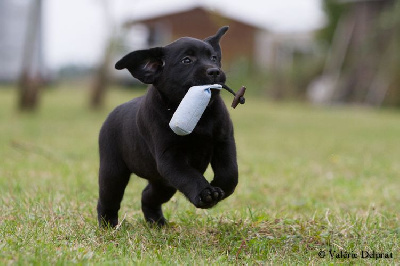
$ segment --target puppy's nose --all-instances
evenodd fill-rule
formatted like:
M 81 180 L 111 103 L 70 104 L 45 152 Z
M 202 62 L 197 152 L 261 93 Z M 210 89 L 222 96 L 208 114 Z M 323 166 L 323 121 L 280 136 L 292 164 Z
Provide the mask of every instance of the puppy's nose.
M 212 76 L 215 78 L 219 76 L 221 72 L 220 71 L 218 68 L 210 68 L 208 69 L 207 70 L 207 75 Z

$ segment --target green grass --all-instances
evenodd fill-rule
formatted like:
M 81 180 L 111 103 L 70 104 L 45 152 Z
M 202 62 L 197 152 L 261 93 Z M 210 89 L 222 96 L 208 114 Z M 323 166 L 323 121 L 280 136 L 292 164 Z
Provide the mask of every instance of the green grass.
M 15 92 L 6 88 L 0 91 L 0 264 L 143 264 L 185 264 L 273 264 L 400 263 L 400 112 L 391 110 L 377 110 L 343 107 L 321 108 L 298 104 L 276 104 L 249 97 L 246 104 L 230 111 L 235 127 L 240 175 L 239 186 L 233 195 L 210 210 L 196 210 L 180 193 L 164 206 L 165 214 L 172 224 L 161 230 L 150 228 L 145 224 L 140 208 L 140 193 L 147 182 L 133 176 L 126 192 L 120 213 L 121 226 L 115 230 L 98 230 L 96 217 L 98 152 L 97 145 L 98 131 L 108 112 L 117 105 L 144 92 L 116 90 L 110 92 L 106 110 L 99 112 L 87 110 L 86 91 L 75 89 L 48 90 L 44 92 L 40 110 L 34 114 L 18 113 L 15 107 Z M 393 259 L 361 258 L 362 251 L 392 253 Z M 340 251 L 344 254 L 355 254 L 358 258 L 335 258 Z M 326 252 L 324 259 L 317 256 L 320 251 Z M 211 171 L 206 172 L 207 179 L 212 177 Z M 227 104 L 232 100 L 227 95 Z

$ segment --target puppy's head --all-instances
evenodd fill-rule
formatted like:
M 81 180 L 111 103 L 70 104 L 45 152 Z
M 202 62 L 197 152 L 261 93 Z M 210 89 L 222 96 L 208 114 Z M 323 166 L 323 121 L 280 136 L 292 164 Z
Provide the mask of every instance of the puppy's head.
M 143 83 L 152 84 L 172 103 L 179 103 L 191 86 L 210 84 L 224 84 L 226 79 L 225 73 L 221 70 L 221 49 L 219 43 L 220 39 L 227 31 L 229 27 L 221 27 L 215 35 L 202 40 L 187 37 L 181 38 L 170 44 L 164 47 L 159 47 L 131 52 L 116 63 L 115 68 L 119 70 L 127 68 L 132 75 Z M 219 91 L 212 93 L 216 95 Z

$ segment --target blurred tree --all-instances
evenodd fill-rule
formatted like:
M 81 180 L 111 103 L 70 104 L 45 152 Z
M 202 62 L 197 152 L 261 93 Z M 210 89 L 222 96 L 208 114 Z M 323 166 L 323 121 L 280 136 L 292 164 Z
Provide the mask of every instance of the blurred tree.
M 107 34 L 107 39 L 104 52 L 103 53 L 103 57 L 100 62 L 95 73 L 93 82 L 91 87 L 90 100 L 90 107 L 93 109 L 99 109 L 104 106 L 106 90 L 109 84 L 109 70 L 110 62 L 112 58 L 114 44 L 114 34 L 115 24 L 111 12 L 110 5 L 110 1 L 106 0 L 101 0 L 100 2 L 103 8 L 106 28 Z
M 325 27 L 318 31 L 316 36 L 318 40 L 319 40 L 325 43 L 330 44 L 332 41 L 335 34 L 335 32 L 340 20 L 342 17 L 345 12 L 346 14 L 346 5 L 343 4 L 343 2 L 335 0 L 322 0 L 322 9 L 324 10 L 326 19 L 326 23 Z
M 378 44 L 378 50 L 377 54 L 380 54 L 381 61 L 380 59 L 379 69 L 376 74 L 373 86 L 370 89 L 367 100 L 374 104 L 378 104 L 383 103 L 400 107 L 400 52 L 400 1 L 394 1 L 393 6 L 392 6 L 380 14 L 375 30 L 375 38 Z
M 310 88 L 310 94 L 315 102 L 326 103 L 355 103 L 379 106 L 384 103 L 399 104 L 400 100 L 395 100 L 399 94 L 399 81 L 398 77 L 399 67 L 398 59 L 399 41 L 399 22 L 400 14 L 398 0 L 382 0 L 378 1 L 362 0 L 324 0 L 329 22 L 327 28 L 320 33 L 330 45 L 323 74 Z M 332 32 L 330 28 L 336 26 Z
M 325 27 L 320 30 L 317 34 L 317 39 L 329 44 L 332 40 L 336 30 L 338 24 L 343 15 L 346 10 L 346 9 L 345 5 L 341 2 L 336 0 L 323 0 L 322 3 L 323 9 L 325 13 L 327 21 Z
M 22 69 L 18 84 L 19 89 L 18 106 L 21 111 L 32 111 L 38 108 L 40 89 L 43 83 L 43 79 L 41 71 L 41 64 L 40 60 L 42 42 L 41 37 L 41 28 L 42 6 L 42 0 L 34 0 L 31 4 L 31 8 L 28 20 L 23 57 Z
M 94 78 L 91 89 L 90 102 L 90 107 L 93 109 L 99 109 L 104 106 L 106 90 L 109 84 L 109 66 L 112 58 L 113 50 L 113 38 L 109 37 L 108 43 L 107 43 L 105 51 L 104 51 L 102 60 L 97 69 L 94 75 Z

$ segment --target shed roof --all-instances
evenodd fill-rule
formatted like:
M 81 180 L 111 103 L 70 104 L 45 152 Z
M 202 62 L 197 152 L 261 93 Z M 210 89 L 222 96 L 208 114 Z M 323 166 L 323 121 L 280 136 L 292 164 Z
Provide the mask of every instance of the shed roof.
M 173 15 L 187 12 L 193 10 L 198 9 L 202 9 L 210 13 L 215 13 L 223 17 L 243 23 L 254 28 L 262 29 L 267 30 L 266 26 L 257 21 L 252 19 L 252 17 L 244 14 L 241 15 L 236 13 L 229 12 L 220 8 L 211 8 L 210 6 L 202 4 L 198 2 L 193 2 L 190 1 L 186 2 L 181 2 L 177 5 L 166 5 L 165 7 L 154 9 L 142 7 L 143 12 L 137 11 L 131 15 L 135 18 L 129 19 L 125 22 L 125 25 L 129 25 L 137 23 L 144 22 L 155 19 Z

